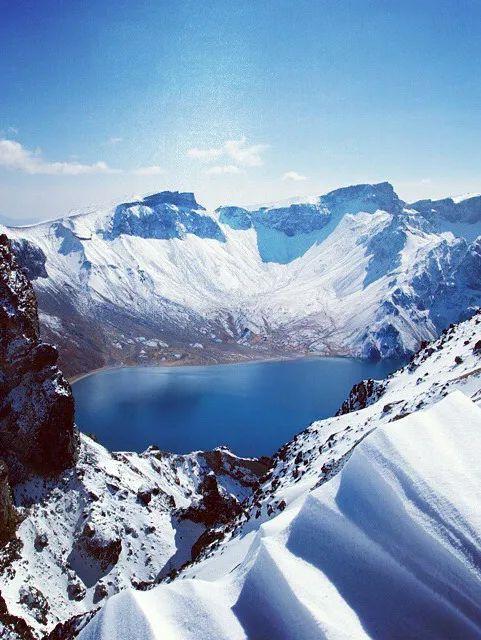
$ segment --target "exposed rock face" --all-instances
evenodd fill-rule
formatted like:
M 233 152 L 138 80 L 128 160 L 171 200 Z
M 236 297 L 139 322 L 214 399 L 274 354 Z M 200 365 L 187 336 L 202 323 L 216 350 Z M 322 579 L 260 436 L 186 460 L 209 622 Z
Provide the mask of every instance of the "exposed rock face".
M 5 463 L 0 459 L 0 546 L 3 546 L 7 541 L 13 537 L 18 518 L 12 502 L 12 496 L 10 486 L 8 480 L 8 471 Z
M 207 451 L 200 454 L 205 460 L 216 476 L 225 475 L 233 478 L 246 487 L 255 487 L 260 479 L 268 470 L 272 463 L 271 459 L 265 456 L 259 458 L 253 459 L 240 458 L 234 455 L 225 447 L 219 447 L 211 451 Z
M 118 561 L 122 548 L 121 540 L 109 529 L 99 529 L 88 521 L 76 541 L 75 550 L 84 556 L 93 560 L 98 564 L 101 572 L 104 572 Z
M 203 498 L 196 504 L 191 505 L 182 515 L 183 518 L 202 523 L 209 526 L 228 522 L 233 516 L 241 512 L 242 508 L 237 500 L 232 496 L 220 491 L 215 475 L 211 472 L 205 476 L 201 483 L 200 490 Z
M 40 341 L 36 299 L 31 284 L 15 258 L 10 242 L 5 235 L 0 235 L 0 451 L 9 468 L 10 479 L 15 482 L 33 472 L 48 476 L 53 475 L 73 465 L 77 459 L 78 445 L 78 435 L 74 425 L 74 403 L 70 387 L 56 365 L 58 356 L 56 348 Z
M 11 241 L 12 248 L 20 266 L 30 280 L 34 280 L 38 278 L 47 278 L 48 274 L 45 267 L 46 257 L 43 251 L 36 244 L 24 239 L 19 239 Z
M 27 624 L 23 619 L 9 613 L 8 607 L 2 595 L 0 593 L 0 637 L 5 638 L 8 640 L 35 640 L 35 637 L 29 628 Z
M 225 237 L 216 221 L 203 213 L 203 209 L 195 200 L 194 194 L 190 193 L 168 192 L 162 192 L 145 198 L 139 201 L 120 204 L 115 211 L 110 232 L 106 233 L 105 237 L 112 240 L 122 235 L 130 235 L 145 238 L 167 239 L 178 238 L 183 238 L 188 234 L 194 234 L 202 238 L 209 238 L 224 242 Z
M 418 201 L 408 206 L 423 214 L 429 219 L 440 216 L 447 220 L 455 222 L 475 223 L 481 220 L 481 196 L 475 195 L 457 202 L 450 198 L 443 199 L 434 201 L 430 199 Z
M 380 398 L 385 388 L 385 383 L 371 379 L 363 380 L 353 386 L 348 397 L 344 402 L 336 414 L 337 417 L 357 410 L 363 409 Z
M 80 632 L 88 623 L 93 617 L 97 613 L 98 609 L 93 610 L 79 615 L 74 616 L 65 622 L 58 623 L 54 629 L 50 633 L 45 636 L 44 640 L 70 640 L 78 635 Z

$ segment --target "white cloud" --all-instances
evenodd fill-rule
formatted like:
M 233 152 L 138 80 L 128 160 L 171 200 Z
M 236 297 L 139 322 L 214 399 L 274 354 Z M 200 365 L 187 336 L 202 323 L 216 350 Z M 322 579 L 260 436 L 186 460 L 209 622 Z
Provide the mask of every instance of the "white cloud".
M 133 174 L 139 176 L 151 176 L 158 175 L 164 173 L 164 170 L 160 166 L 156 165 L 152 165 L 150 166 L 140 167 L 132 171 Z
M 223 155 L 223 148 L 200 149 L 195 147 L 188 150 L 187 153 L 188 157 L 208 162 L 214 160 L 219 157 Z
M 296 181 L 303 181 L 307 180 L 307 177 L 298 173 L 295 171 L 289 171 L 283 174 L 281 179 L 285 181 L 289 180 Z
M 33 175 L 37 174 L 50 175 L 75 175 L 101 173 L 117 173 L 118 171 L 111 168 L 104 162 L 100 161 L 93 164 L 84 164 L 77 162 L 50 162 L 43 159 L 39 150 L 35 151 L 28 150 L 16 141 L 5 139 L 0 139 L 0 166 L 12 170 L 22 171 L 22 172 Z
M 260 144 L 250 146 L 246 144 L 246 139 L 244 137 L 239 140 L 233 140 L 227 141 L 224 145 L 226 155 L 231 158 L 239 164 L 246 166 L 259 166 L 263 164 L 263 160 L 261 155 L 268 147 L 268 145 Z
M 238 167 L 234 165 L 214 165 L 205 170 L 205 173 L 211 175 L 234 174 L 238 174 L 244 171 Z
M 268 147 L 268 145 L 262 144 L 248 145 L 245 136 L 237 140 L 228 140 L 221 147 L 205 149 L 192 148 L 187 151 L 187 155 L 192 158 L 206 162 L 210 162 L 221 157 L 232 160 L 238 165 L 248 167 L 261 166 L 263 163 L 262 154 Z M 230 167 L 235 165 L 226 165 Z

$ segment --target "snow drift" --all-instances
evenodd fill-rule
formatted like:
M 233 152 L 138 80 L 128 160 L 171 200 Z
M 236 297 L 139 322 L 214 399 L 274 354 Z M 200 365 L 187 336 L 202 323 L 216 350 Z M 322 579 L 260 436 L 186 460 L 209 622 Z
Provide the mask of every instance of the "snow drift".
M 291 503 L 280 515 L 243 537 L 231 541 L 222 551 L 191 567 L 181 578 L 147 592 L 127 591 L 111 598 L 80 635 L 81 640 L 157 640 L 168 638 L 198 640 L 260 638 L 290 639 L 406 638 L 481 638 L 481 511 L 481 470 L 478 459 L 481 448 L 481 409 L 459 391 L 454 391 L 436 405 L 380 427 L 368 435 L 355 449 L 341 470 L 333 479 Z

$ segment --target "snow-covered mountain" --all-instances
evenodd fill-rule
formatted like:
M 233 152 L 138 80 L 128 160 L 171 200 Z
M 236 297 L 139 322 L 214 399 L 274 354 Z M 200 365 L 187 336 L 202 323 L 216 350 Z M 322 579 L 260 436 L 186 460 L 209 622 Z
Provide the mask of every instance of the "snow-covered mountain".
M 423 346 L 406 366 L 384 381 L 364 381 L 355 386 L 337 416 L 314 423 L 279 450 L 272 460 L 239 459 L 225 449 L 180 456 L 150 448 L 142 454 L 109 452 L 84 435 L 78 440 L 70 411 L 57 412 L 58 405 L 72 406 L 70 387 L 56 366 L 53 348 L 39 341 L 34 293 L 6 238 L 0 236 L 0 369 L 2 389 L 0 412 L 0 532 L 0 636 L 12 640 L 68 640 L 80 633 L 83 640 L 139 640 L 163 638 L 286 638 L 481 638 L 481 613 L 479 605 L 481 544 L 479 455 L 481 443 L 481 313 L 444 331 L 439 339 Z M 38 464 L 38 446 L 53 460 L 50 469 Z
M 114 207 L 27 227 L 5 230 L 15 241 L 16 253 L 33 281 L 38 298 L 43 336 L 61 346 L 62 365 L 70 375 L 107 364 L 170 361 L 205 362 L 310 352 L 367 357 L 400 356 L 415 351 L 421 341 L 435 338 L 446 324 L 464 319 L 481 303 L 480 281 L 481 267 L 481 196 L 408 203 L 401 201 L 389 183 L 345 187 L 305 202 L 249 210 L 229 205 L 207 213 L 191 193 L 164 192 Z
M 129 590 L 111 598 L 80 634 L 81 640 L 156 640 L 172 636 L 179 640 L 244 640 L 264 637 L 285 640 L 376 638 L 380 639 L 449 638 L 455 640 L 481 637 L 481 521 L 479 511 L 481 496 L 481 474 L 478 462 L 481 445 L 481 318 L 477 316 L 445 332 L 439 340 L 423 348 L 404 369 L 382 382 L 367 381 L 356 386 L 336 417 L 315 423 L 279 450 L 269 472 L 244 507 L 244 512 L 211 533 L 199 558 L 185 567 L 173 580 L 144 592 Z

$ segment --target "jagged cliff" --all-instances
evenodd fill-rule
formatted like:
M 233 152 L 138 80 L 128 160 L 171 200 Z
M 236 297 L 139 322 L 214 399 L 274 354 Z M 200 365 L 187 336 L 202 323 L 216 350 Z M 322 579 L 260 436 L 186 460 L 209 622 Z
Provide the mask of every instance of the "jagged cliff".
M 74 465 L 78 455 L 79 439 L 74 424 L 74 403 L 70 386 L 56 365 L 58 354 L 56 348 L 40 340 L 36 298 L 31 283 L 17 262 L 10 243 L 5 235 L 0 235 L 0 454 L 8 466 L 11 481 L 16 482 L 35 472 L 48 477 Z

